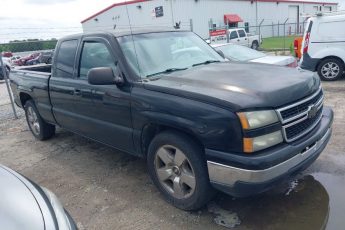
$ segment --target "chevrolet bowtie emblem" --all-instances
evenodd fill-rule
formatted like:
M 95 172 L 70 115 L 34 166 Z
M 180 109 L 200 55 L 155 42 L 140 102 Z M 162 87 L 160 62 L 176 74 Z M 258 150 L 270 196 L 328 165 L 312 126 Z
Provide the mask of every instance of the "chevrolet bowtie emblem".
M 312 118 L 315 117 L 318 111 L 318 109 L 316 105 L 312 105 L 308 107 L 308 118 Z

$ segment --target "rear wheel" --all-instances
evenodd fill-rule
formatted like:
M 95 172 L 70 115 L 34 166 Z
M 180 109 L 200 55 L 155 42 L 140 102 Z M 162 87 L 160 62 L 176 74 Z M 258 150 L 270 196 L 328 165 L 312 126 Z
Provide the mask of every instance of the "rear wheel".
M 210 185 L 208 173 L 205 159 L 203 157 L 203 153 L 200 146 L 199 146 L 190 138 L 184 134 L 176 132 L 164 132 L 157 135 L 152 141 L 149 147 L 147 161 L 149 173 L 154 183 L 161 192 L 166 200 L 178 208 L 185 210 L 193 210 L 198 209 L 205 205 L 212 197 L 213 191 Z
M 259 46 L 258 42 L 257 41 L 253 41 L 252 44 L 251 48 L 255 50 L 257 50 Z
M 340 60 L 333 58 L 329 58 L 324 60 L 318 65 L 318 74 L 321 79 L 325 81 L 334 81 L 339 79 L 342 75 L 344 71 L 344 62 L 343 64 Z
M 54 135 L 55 133 L 55 126 L 47 123 L 43 120 L 39 114 L 37 109 L 33 101 L 32 100 L 28 100 L 25 104 L 24 108 L 27 122 L 30 129 L 32 133 L 36 138 L 40 140 L 44 140 L 48 139 Z

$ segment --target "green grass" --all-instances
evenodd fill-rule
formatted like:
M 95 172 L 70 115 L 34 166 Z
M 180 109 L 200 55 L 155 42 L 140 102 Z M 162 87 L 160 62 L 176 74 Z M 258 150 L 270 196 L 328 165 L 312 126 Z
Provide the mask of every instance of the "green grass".
M 261 49 L 269 51 L 272 50 L 280 49 L 284 49 L 284 37 L 271 37 L 269 38 L 265 38 L 264 37 L 263 42 L 261 45 Z M 293 47 L 293 42 L 295 37 L 298 37 L 296 36 L 286 36 L 285 39 L 285 49 L 290 49 L 290 47 Z

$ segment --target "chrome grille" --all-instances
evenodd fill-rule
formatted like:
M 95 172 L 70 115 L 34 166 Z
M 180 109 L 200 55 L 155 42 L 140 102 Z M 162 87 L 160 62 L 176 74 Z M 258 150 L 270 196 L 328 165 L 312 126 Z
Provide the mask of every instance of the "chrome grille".
M 322 112 L 322 106 L 321 108 L 317 113 L 315 117 L 308 119 L 306 119 L 298 123 L 285 128 L 285 133 L 286 139 L 290 140 L 302 133 L 314 126 L 312 125 L 318 122 L 317 121 L 321 118 Z
M 284 137 L 287 142 L 293 141 L 306 134 L 314 128 L 318 124 L 322 117 L 323 95 L 321 87 L 318 91 L 309 97 L 297 102 L 279 109 L 277 111 L 279 118 L 283 124 L 282 129 Z
M 322 90 L 320 90 L 314 97 L 310 98 L 304 102 L 300 104 L 290 108 L 282 111 L 281 113 L 281 117 L 284 119 L 288 119 L 293 117 L 308 110 L 308 107 L 318 102 L 323 96 Z

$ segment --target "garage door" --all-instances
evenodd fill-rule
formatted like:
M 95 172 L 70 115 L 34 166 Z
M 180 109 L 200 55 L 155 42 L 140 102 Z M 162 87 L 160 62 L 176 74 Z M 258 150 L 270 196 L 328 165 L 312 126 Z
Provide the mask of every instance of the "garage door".
M 289 28 L 292 34 L 298 34 L 299 32 L 299 6 L 289 6 L 288 9 L 288 15 L 289 19 L 288 23 L 290 23 L 290 28 Z

